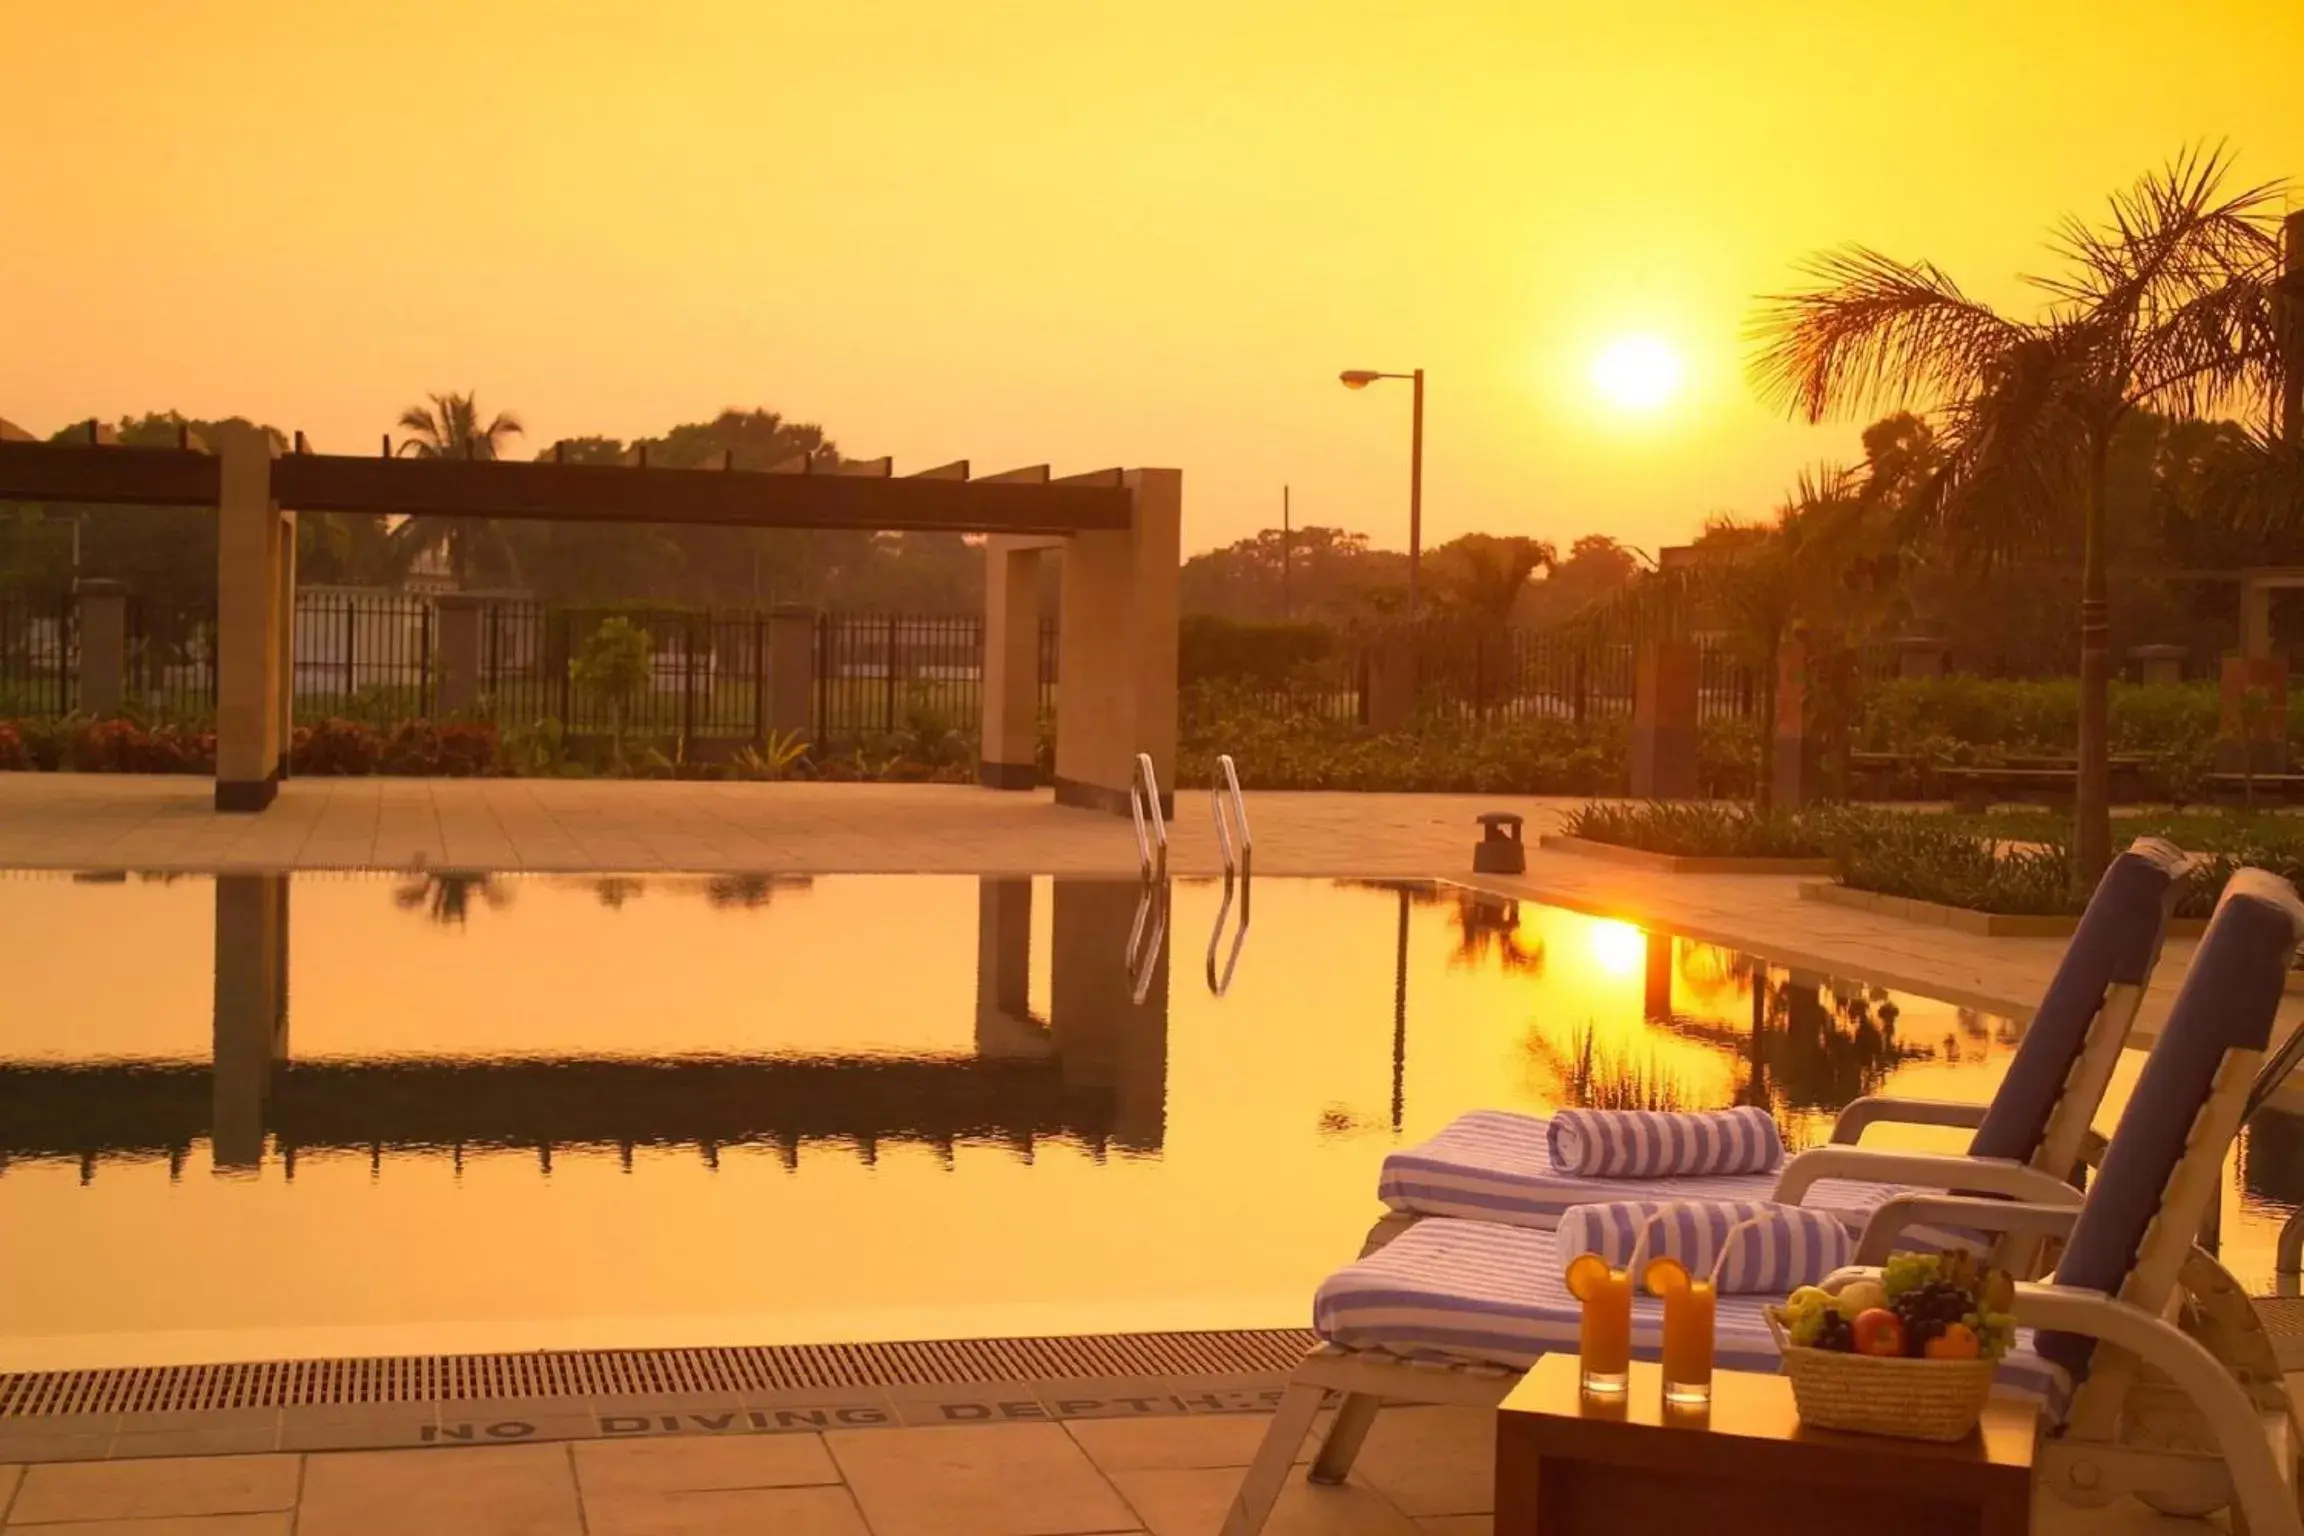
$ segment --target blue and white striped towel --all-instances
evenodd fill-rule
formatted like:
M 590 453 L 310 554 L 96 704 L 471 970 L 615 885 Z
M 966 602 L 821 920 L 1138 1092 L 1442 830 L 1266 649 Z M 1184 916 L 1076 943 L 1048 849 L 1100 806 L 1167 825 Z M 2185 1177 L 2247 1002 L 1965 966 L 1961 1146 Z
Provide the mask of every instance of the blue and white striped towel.
M 1770 1113 L 1756 1106 L 1741 1106 L 1730 1110 L 1683 1113 L 1562 1109 L 1551 1116 L 1547 1133 L 1552 1167 L 1570 1176 L 1621 1178 L 1765 1173 L 1779 1168 L 1784 1156 L 1781 1136 Z
M 1712 1277 L 1720 1294 L 1784 1294 L 1801 1286 L 1813 1284 L 1852 1261 L 1855 1244 L 1847 1227 L 1832 1213 L 1772 1202 L 1750 1201 L 1626 1202 L 1579 1205 L 1565 1212 L 1558 1226 L 1556 1251 L 1564 1261 L 1586 1252 L 1599 1254 L 1616 1268 L 1630 1265 L 1636 1258 L 1673 1257 L 1698 1278 Z

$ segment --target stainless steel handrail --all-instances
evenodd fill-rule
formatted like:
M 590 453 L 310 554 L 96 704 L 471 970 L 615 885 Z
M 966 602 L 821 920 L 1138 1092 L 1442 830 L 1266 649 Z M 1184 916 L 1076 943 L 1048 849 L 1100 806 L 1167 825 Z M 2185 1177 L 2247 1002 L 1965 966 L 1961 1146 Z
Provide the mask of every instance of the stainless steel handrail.
M 1155 881 L 1147 880 L 1141 887 L 1125 957 L 1125 966 L 1130 979 L 1132 1000 L 1137 1006 L 1145 1002 L 1166 939 L 1169 885 L 1165 878 Z M 1150 923 L 1149 943 L 1146 942 L 1148 919 Z
M 1245 879 L 1249 872 L 1252 844 L 1247 815 L 1234 761 L 1228 753 L 1218 756 L 1212 775 L 1211 807 L 1224 868 L 1228 876 L 1236 871 Z
M 1168 842 L 1164 816 L 1161 809 L 1154 764 L 1148 753 L 1138 753 L 1136 760 L 1136 775 L 1130 789 L 1130 807 L 1139 850 L 1142 878 L 1148 881 L 1165 878 Z

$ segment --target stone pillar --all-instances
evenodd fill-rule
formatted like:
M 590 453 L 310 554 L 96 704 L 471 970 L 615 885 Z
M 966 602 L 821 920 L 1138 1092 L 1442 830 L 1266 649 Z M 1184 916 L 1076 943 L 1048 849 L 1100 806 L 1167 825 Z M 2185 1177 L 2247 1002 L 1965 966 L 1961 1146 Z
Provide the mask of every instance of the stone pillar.
M 119 713 L 124 699 L 127 658 L 127 602 L 125 588 L 117 579 L 87 578 L 74 582 L 78 651 L 77 708 L 81 713 L 102 718 Z
M 1055 795 L 1058 803 L 1127 814 L 1136 754 L 1150 753 L 1162 788 L 1164 808 L 1172 810 L 1177 728 L 1177 595 L 1180 554 L 1181 473 L 1173 469 L 1128 470 L 1122 481 L 1133 494 L 1131 528 L 1073 534 L 1064 552 L 1060 631 L 1062 691 L 1059 698 Z
M 274 1068 L 288 1057 L 288 876 L 274 875 L 219 875 L 215 883 L 214 1000 L 212 1055 L 211 1155 L 217 1168 L 252 1168 L 261 1164 L 266 1110 Z
M 1904 636 L 1897 640 L 1899 676 L 1905 679 L 1931 679 L 1943 677 L 1947 671 L 1949 647 L 1944 640 L 1930 636 Z
M 219 812 L 262 811 L 276 796 L 281 755 L 282 687 L 276 608 L 282 584 L 281 520 L 269 490 L 272 449 L 269 439 L 255 428 L 219 428 L 220 489 L 218 513 L 217 660 L 217 773 L 214 801 Z
M 1629 792 L 1635 797 L 1657 799 L 1692 798 L 1698 794 L 1697 727 L 1700 658 L 1697 647 L 1688 641 L 1647 641 L 1635 649 Z
M 812 740 L 815 686 L 818 615 L 815 609 L 796 605 L 778 605 L 768 615 L 768 656 L 769 678 L 766 725 L 771 732 Z
M 2243 577 L 2240 589 L 2240 655 L 2244 658 L 2262 658 L 2270 655 L 2272 650 L 2271 607 L 2272 588 L 2267 582 L 2251 577 Z
M 2215 754 L 2218 772 L 2239 773 L 2246 767 L 2251 771 L 2266 774 L 2286 771 L 2285 695 L 2287 659 L 2276 656 L 2240 656 L 2224 658 L 2221 681 L 2220 732 Z M 2264 694 L 2263 707 L 2251 727 L 2242 704 L 2251 687 Z
M 1169 957 L 1176 935 L 1160 946 L 1141 1005 L 1134 1000 L 1134 980 L 1125 959 L 1141 899 L 1165 901 L 1165 891 L 1133 881 L 1059 879 L 1053 883 L 1051 1034 L 1065 1085 L 1109 1091 L 1112 1139 L 1127 1149 L 1155 1152 L 1164 1142 L 1166 1042 L 1169 1018 Z M 1154 921 L 1147 915 L 1142 943 L 1152 945 Z
M 1030 877 L 987 876 L 979 878 L 979 936 L 975 1049 L 980 1057 L 1000 1059 L 1046 1059 L 1053 1046 L 1047 1026 L 1031 1015 L 1029 1002 L 1030 952 L 1033 887 Z
M 2137 665 L 2139 680 L 2146 685 L 2169 685 L 2182 683 L 2187 651 L 2182 645 L 2163 645 L 2132 646 L 2128 654 Z
M 1388 732 L 1408 729 L 1414 722 L 1418 692 L 1418 633 L 1413 626 L 1392 623 L 1377 631 L 1369 642 L 1366 657 L 1366 724 L 1375 731 Z
M 1037 786 L 1039 636 L 1042 541 L 1007 535 L 992 535 L 986 544 L 982 706 L 978 776 L 981 784 L 995 789 L 1028 790 Z
M 481 626 L 485 600 L 467 593 L 445 593 L 436 598 L 437 630 L 434 663 L 436 671 L 435 713 L 443 718 L 476 708 L 480 695 L 482 652 Z
M 1822 792 L 1819 744 L 1812 733 L 1810 693 L 1814 684 L 1815 642 L 1803 635 L 1786 639 L 1779 650 L 1776 710 L 1772 728 L 1773 751 L 1771 755 L 1773 803 L 1780 808 L 1794 808 L 1816 798 Z

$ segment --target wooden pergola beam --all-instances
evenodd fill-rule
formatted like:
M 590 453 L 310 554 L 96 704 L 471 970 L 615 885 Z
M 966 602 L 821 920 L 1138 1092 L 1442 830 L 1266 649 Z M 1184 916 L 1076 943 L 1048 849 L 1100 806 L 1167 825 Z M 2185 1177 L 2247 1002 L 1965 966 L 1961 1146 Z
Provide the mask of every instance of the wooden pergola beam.
M 357 457 L 305 453 L 278 458 L 271 467 L 272 494 L 281 506 L 305 511 L 611 522 L 1053 534 L 1128 528 L 1132 513 L 1129 493 L 1115 483 L 1057 484 L 1019 479 L 893 478 L 885 461 L 868 461 L 850 472 L 807 474 L 507 461 Z M 0 500 L 214 506 L 221 494 L 217 458 L 193 450 L 0 442 Z

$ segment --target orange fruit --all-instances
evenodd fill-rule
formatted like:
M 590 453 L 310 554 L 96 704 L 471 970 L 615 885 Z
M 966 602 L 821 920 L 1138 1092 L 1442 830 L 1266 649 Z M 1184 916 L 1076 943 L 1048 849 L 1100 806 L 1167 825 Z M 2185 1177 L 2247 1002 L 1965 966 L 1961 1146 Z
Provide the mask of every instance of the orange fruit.
M 1579 1256 L 1568 1265 L 1565 1275 L 1565 1284 L 1570 1294 L 1579 1301 L 1588 1302 L 1596 1299 L 1613 1274 L 1611 1267 L 1603 1257 L 1596 1253 L 1586 1253 Z
M 1981 1352 L 1981 1343 L 1977 1334 L 1964 1324 L 1955 1322 L 1948 1325 L 1941 1334 L 1927 1343 L 1923 1351 L 1925 1358 L 1947 1360 L 1970 1360 L 1978 1358 Z
M 1681 1262 L 1669 1256 L 1660 1256 L 1650 1260 L 1643 1271 L 1643 1284 L 1652 1295 L 1663 1297 L 1686 1292 L 1691 1284 L 1690 1274 Z

